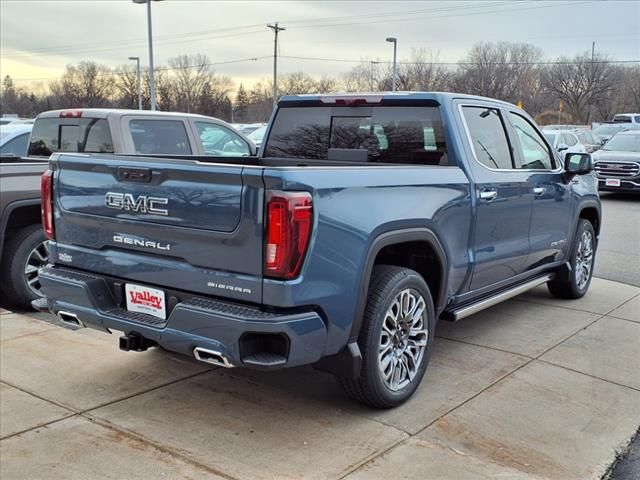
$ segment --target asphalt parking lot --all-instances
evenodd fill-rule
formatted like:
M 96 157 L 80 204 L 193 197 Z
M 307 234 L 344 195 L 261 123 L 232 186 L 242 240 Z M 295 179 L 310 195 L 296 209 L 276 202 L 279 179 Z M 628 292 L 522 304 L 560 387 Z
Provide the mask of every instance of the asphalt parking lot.
M 208 368 L 189 359 L 154 350 L 143 353 L 120 353 L 114 337 L 89 329 L 73 332 L 26 316 L 3 311 L 1 324 L 1 478 L 100 478 L 465 478 L 600 478 L 640 425 L 640 288 L 595 278 L 588 297 L 574 302 L 553 300 L 543 287 L 457 323 L 440 322 L 431 366 L 417 395 L 404 406 L 390 411 L 369 410 L 346 399 L 332 377 L 307 368 L 269 373 Z

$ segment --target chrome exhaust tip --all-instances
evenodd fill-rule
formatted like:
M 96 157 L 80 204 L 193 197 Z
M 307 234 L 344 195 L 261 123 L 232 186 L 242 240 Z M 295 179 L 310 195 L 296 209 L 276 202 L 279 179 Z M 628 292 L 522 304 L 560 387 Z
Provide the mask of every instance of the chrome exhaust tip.
M 60 310 L 62 311 L 58 311 L 56 315 L 63 325 L 71 328 L 76 329 L 85 328 L 86 326 L 77 316 L 77 315 L 72 313 Z
M 194 356 L 197 360 L 214 365 L 225 368 L 232 368 L 234 365 L 230 363 L 228 359 L 224 355 L 219 352 L 212 350 L 200 347 L 196 347 L 193 351 Z

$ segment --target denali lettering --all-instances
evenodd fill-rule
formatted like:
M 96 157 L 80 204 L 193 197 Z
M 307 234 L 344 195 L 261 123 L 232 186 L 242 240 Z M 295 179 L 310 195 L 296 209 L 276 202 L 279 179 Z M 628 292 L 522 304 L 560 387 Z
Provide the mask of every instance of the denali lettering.
M 148 240 L 140 239 L 118 235 L 113 235 L 113 242 L 119 243 L 161 250 L 166 251 L 170 251 L 171 245 L 167 243 L 163 244 L 158 242 Z
M 160 208 L 156 205 L 168 205 L 168 198 L 145 196 L 144 195 L 135 197 L 131 194 L 127 194 L 115 192 L 107 192 L 105 195 L 105 203 L 106 207 L 115 209 L 168 216 L 168 209 Z

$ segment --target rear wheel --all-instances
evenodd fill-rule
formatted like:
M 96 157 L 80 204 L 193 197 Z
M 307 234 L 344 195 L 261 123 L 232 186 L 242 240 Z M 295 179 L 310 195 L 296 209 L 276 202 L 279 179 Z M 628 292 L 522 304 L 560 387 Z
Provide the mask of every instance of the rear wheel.
M 565 274 L 561 274 L 554 280 L 548 282 L 548 288 L 551 294 L 558 298 L 573 299 L 580 298 L 585 295 L 589 287 L 593 273 L 596 246 L 595 231 L 592 224 L 587 219 L 580 219 L 575 237 L 570 259 L 571 271 Z
M 18 306 L 25 308 L 31 308 L 31 301 L 43 297 L 38 275 L 38 269 L 46 265 L 49 259 L 48 245 L 40 224 L 35 224 L 24 228 L 13 235 L 7 243 L 3 252 L 3 258 L 1 270 L 2 288 L 9 301 Z
M 431 352 L 435 322 L 434 306 L 429 289 L 423 278 L 415 271 L 399 267 L 382 265 L 374 267 L 362 327 L 358 342 L 362 355 L 363 363 L 360 377 L 356 379 L 343 378 L 342 383 L 347 393 L 360 402 L 379 408 L 390 408 L 399 405 L 411 397 L 419 385 L 425 373 Z

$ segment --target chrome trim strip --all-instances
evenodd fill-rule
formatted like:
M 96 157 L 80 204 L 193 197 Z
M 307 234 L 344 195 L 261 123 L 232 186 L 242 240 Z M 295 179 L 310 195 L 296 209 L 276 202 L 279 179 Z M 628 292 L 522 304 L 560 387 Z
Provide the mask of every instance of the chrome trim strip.
M 472 315 L 518 295 L 538 286 L 549 281 L 553 278 L 553 274 L 548 274 L 529 281 L 525 283 L 501 292 L 494 296 L 485 299 L 473 304 L 453 311 L 451 315 L 453 320 L 457 321 Z

